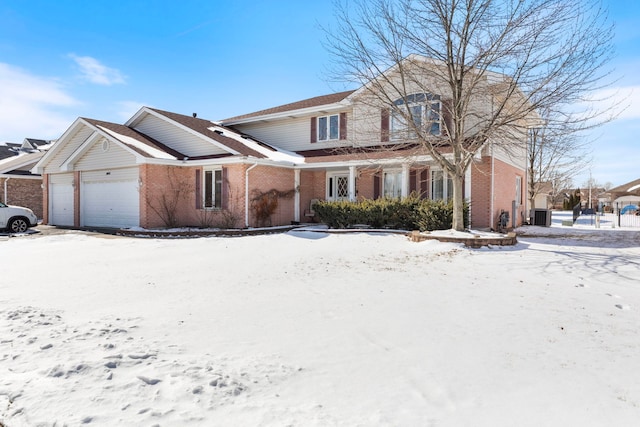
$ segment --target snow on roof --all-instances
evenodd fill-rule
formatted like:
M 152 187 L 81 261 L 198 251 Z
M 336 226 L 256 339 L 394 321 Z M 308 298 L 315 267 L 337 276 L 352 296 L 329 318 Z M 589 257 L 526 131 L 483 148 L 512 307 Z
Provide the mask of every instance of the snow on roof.
M 215 124 L 208 129 L 212 131 L 233 139 L 250 149 L 258 152 L 271 160 L 278 161 L 296 163 L 304 163 L 305 158 L 295 153 L 277 148 L 265 143 L 255 140 L 247 135 L 241 134 L 228 128 L 226 128 Z
M 177 158 L 163 151 L 150 146 L 141 141 L 134 138 L 117 132 L 102 125 L 96 124 L 97 127 L 110 135 L 118 140 L 139 150 L 155 158 L 161 159 L 176 160 Z

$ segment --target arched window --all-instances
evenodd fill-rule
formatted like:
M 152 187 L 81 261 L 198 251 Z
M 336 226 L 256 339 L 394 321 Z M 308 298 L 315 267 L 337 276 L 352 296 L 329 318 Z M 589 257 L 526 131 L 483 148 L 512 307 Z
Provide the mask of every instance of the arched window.
M 427 93 L 417 93 L 406 96 L 395 101 L 391 111 L 391 134 L 393 140 L 417 138 L 416 130 L 419 130 L 422 135 L 435 135 L 437 136 L 441 134 L 441 100 L 440 96 Z M 413 123 L 411 127 L 408 122 L 409 117 Z

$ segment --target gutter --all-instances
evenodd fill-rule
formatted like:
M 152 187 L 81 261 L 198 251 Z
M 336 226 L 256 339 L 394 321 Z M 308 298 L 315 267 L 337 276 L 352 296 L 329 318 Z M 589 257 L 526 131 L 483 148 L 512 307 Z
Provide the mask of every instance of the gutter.
M 259 163 L 256 161 L 254 164 L 245 170 L 245 227 L 249 229 L 249 173 L 253 168 L 257 167 Z

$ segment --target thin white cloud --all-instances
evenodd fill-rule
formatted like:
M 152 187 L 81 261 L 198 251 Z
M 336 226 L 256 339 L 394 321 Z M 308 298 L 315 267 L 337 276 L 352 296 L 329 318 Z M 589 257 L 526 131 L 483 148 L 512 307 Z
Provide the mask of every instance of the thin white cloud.
M 125 122 L 138 112 L 143 106 L 150 106 L 150 105 L 135 101 L 121 101 L 116 104 L 117 109 L 116 114 Z
M 75 118 L 73 114 L 66 114 L 63 109 L 79 105 L 80 102 L 67 93 L 60 82 L 54 79 L 35 75 L 23 69 L 4 63 L 0 63 L 0 86 L 1 90 L 0 101 L 0 141 L 20 142 L 26 137 L 49 139 L 56 138 L 62 134 Z
M 89 56 L 79 56 L 72 53 L 68 55 L 78 66 L 83 79 L 95 84 L 110 86 L 114 84 L 125 84 L 125 77 L 119 70 L 112 68 L 106 66 L 96 59 Z
M 610 108 L 612 113 L 620 120 L 640 119 L 640 85 L 612 87 L 594 93 L 591 98 L 595 100 L 601 100 L 601 104 L 606 108 Z

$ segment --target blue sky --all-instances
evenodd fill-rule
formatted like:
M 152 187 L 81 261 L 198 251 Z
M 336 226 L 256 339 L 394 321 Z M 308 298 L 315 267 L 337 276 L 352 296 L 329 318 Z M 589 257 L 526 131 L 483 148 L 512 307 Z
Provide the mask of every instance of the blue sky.
M 0 4 L 0 141 L 20 142 L 26 137 L 53 139 L 59 137 L 78 116 L 123 123 L 143 105 L 185 114 L 198 113 L 200 118 L 219 119 L 346 89 L 326 79 L 332 61 L 322 44 L 324 37 L 321 26 L 331 25 L 332 1 L 283 0 L 181 1 L 150 0 L 146 1 L 2 0 Z M 608 0 L 612 20 L 616 23 L 616 57 L 613 63 L 617 93 L 629 106 L 616 121 L 600 128 L 592 134 L 594 162 L 592 168 L 576 178 L 575 185 L 581 185 L 591 174 L 598 182 L 619 185 L 640 177 L 640 3 L 635 0 Z

